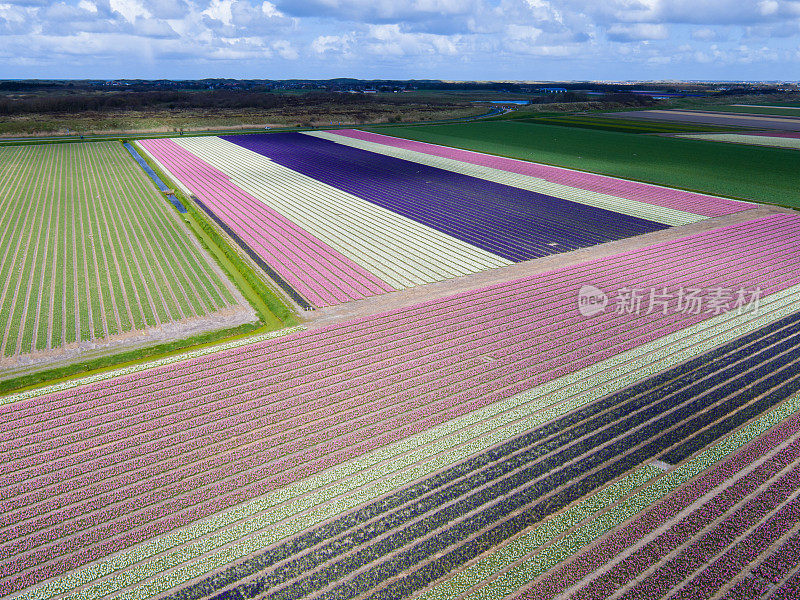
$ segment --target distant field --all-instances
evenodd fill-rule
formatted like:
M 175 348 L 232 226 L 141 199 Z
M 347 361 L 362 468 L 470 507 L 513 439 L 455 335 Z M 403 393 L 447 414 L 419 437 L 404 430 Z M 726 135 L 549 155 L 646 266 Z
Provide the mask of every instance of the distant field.
M 18 357 L 36 351 L 52 351 L 53 356 L 76 343 L 136 338 L 130 333 L 192 318 L 210 316 L 225 308 L 241 309 L 232 287 L 210 264 L 201 250 L 171 213 L 171 208 L 120 144 L 113 141 L 88 144 L 64 144 L 0 148 L 0 363 L 13 364 Z
M 715 109 L 709 110 L 667 110 L 659 109 L 605 113 L 608 117 L 616 119 L 634 119 L 649 120 L 661 123 L 667 122 L 692 123 L 710 126 L 731 127 L 745 127 L 755 129 L 783 131 L 800 131 L 800 112 L 796 111 L 794 115 L 782 116 L 763 114 L 740 114 L 732 112 L 720 112 Z
M 628 135 L 624 133 L 519 122 L 502 121 L 369 129 L 377 132 L 427 142 L 562 166 L 708 193 L 762 202 L 800 207 L 797 191 L 797 174 L 800 170 L 800 154 L 791 149 L 742 146 L 668 137 Z
M 768 135 L 748 135 L 728 133 L 706 133 L 702 134 L 695 134 L 681 135 L 680 137 L 732 143 L 737 143 L 749 145 L 778 147 L 800 149 L 800 133 L 794 134 L 788 134 L 772 136 Z
M 549 185 L 543 180 L 496 169 L 479 169 L 468 163 L 444 164 L 403 153 L 394 156 L 383 148 L 361 147 L 351 137 L 314 135 L 310 132 L 144 140 L 139 145 L 214 216 L 278 284 L 301 305 L 323 307 L 444 280 L 658 230 L 703 219 L 705 215 L 561 185 Z M 736 210 L 752 206 L 734 202 Z M 625 194 L 623 181 L 614 189 Z
M 732 105 L 709 108 L 709 110 L 724 112 L 728 112 L 773 115 L 796 117 L 800 117 L 800 103 L 785 103 L 774 105 L 764 106 L 750 105 L 746 106 L 740 105 Z
M 731 127 L 721 127 L 691 123 L 658 122 L 630 119 L 609 119 L 608 117 L 588 115 L 566 115 L 559 116 L 533 117 L 519 120 L 523 122 L 612 131 L 627 133 L 635 133 L 648 134 L 655 133 L 716 132 L 729 131 Z

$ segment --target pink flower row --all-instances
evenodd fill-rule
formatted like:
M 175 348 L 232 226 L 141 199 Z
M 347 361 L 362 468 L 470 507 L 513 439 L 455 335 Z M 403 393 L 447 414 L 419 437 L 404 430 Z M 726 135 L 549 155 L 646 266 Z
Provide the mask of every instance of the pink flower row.
M 434 353 L 430 345 L 436 349 L 438 338 L 409 345 L 402 360 L 390 353 L 385 360 L 373 363 L 366 375 L 350 377 L 338 367 L 343 362 L 337 358 L 333 367 L 324 368 L 307 381 L 301 377 L 299 387 L 296 379 L 283 378 L 282 385 L 272 388 L 271 402 L 285 412 L 296 406 L 312 407 L 305 401 L 312 402 L 318 390 L 325 388 L 328 402 L 339 401 L 353 403 L 349 396 L 353 387 L 359 387 L 365 393 L 372 390 L 378 380 L 384 387 L 393 380 L 408 381 L 416 369 L 422 369 L 430 363 L 440 363 L 439 370 L 430 374 L 429 380 L 441 380 L 444 373 L 441 369 L 450 364 L 460 365 L 466 359 L 476 358 L 490 351 L 499 360 L 493 366 L 499 368 L 509 363 L 506 357 L 518 359 L 514 354 L 530 350 L 530 333 L 546 334 L 557 331 L 562 334 L 560 342 L 544 342 L 537 347 L 542 351 L 569 349 L 570 340 L 580 341 L 582 337 L 583 323 L 574 318 L 572 324 L 560 323 L 558 327 L 524 319 L 515 327 L 513 337 L 506 334 L 502 326 L 491 328 L 477 324 L 463 333 L 473 334 L 469 342 L 459 341 L 444 352 Z M 42 461 L 63 469 L 66 465 L 59 461 L 66 448 L 71 452 L 82 451 L 83 462 L 87 459 L 86 453 L 99 444 L 109 444 L 132 434 L 124 429 L 142 421 L 151 429 L 167 432 L 173 429 L 184 430 L 190 425 L 184 421 L 173 424 L 174 418 L 168 414 L 160 420 L 145 412 L 146 418 L 132 418 L 124 420 L 124 428 L 119 421 L 110 438 L 105 425 L 92 431 L 89 426 L 84 430 L 96 436 L 87 443 L 69 448 L 61 445 L 59 454 L 50 453 L 42 457 Z M 190 410 L 196 423 L 200 415 L 211 413 L 213 419 L 235 414 L 242 418 L 250 418 L 250 412 L 254 407 L 264 409 L 259 401 L 243 404 L 246 400 L 257 398 L 258 394 L 243 394 L 244 389 L 235 389 L 236 397 L 222 403 L 218 400 L 202 409 L 203 405 L 194 393 L 177 394 L 172 390 L 170 407 L 184 414 Z M 617 324 L 605 332 L 610 339 L 617 329 L 621 333 L 631 333 L 629 324 Z M 19 449 L 18 461 L 28 464 L 31 456 L 30 447 Z M 267 381 L 253 382 L 248 387 L 261 391 L 269 383 L 276 384 L 275 380 L 270 376 Z M 220 380 L 203 392 L 212 393 L 224 391 L 227 385 Z M 591 347 L 583 352 L 579 350 L 570 355 L 573 360 L 591 353 Z M 406 371 L 393 373 L 390 368 L 397 364 L 404 364 Z M 649 330 L 652 323 L 638 323 L 643 332 Z M 364 367 L 357 362 L 350 367 L 356 372 Z M 18 471 L 9 475 L 12 480 L 21 476 Z M 156 397 L 155 404 L 164 406 L 163 399 Z M 8 470 L 13 470 L 16 464 L 8 462 Z M 447 332 L 440 332 L 439 337 L 447 339 Z M 672 315 L 672 319 L 679 319 L 679 315 Z M 551 353 L 555 360 L 560 355 Z M 483 332 L 483 338 L 475 335 Z M 495 369 L 494 378 L 500 372 Z M 330 376 L 334 381 L 323 379 Z
M 339 390 L 337 390 L 344 393 L 348 389 L 349 385 L 340 385 Z M 162 426 L 162 424 L 157 423 L 152 424 L 157 428 Z M 111 440 L 107 439 L 102 439 L 103 443 L 107 443 Z M 520 335 L 524 336 L 527 333 L 523 330 Z M 502 345 L 496 347 L 498 350 L 502 350 Z M 53 459 L 56 457 L 51 456 L 47 456 L 48 459 Z M 59 466 L 63 467 L 64 465 L 59 462 Z M 479 348 L 479 345 L 474 346 Z M 330 391 L 335 391 L 334 389 Z M 168 422 L 164 424 L 165 426 Z M 524 345 L 523 348 L 524 351 Z M 414 365 L 409 365 L 412 366 Z M 313 387 L 312 390 L 313 392 Z
M 586 599 L 603 597 L 631 580 L 644 570 L 674 549 L 690 540 L 706 526 L 721 517 L 746 495 L 778 473 L 784 463 L 778 462 L 786 459 L 793 460 L 800 456 L 800 443 L 796 443 L 782 451 L 772 460 L 764 464 L 715 496 L 681 521 L 676 523 L 667 531 L 574 595 L 574 599 L 582 598 Z M 634 591 L 634 597 L 640 597 L 645 590 L 654 593 L 658 590 L 670 589 L 661 583 L 661 579 L 671 579 L 671 583 L 675 584 L 691 574 L 693 570 L 705 564 L 700 549 L 706 539 L 705 548 L 719 548 L 718 544 L 731 540 L 730 527 L 736 524 L 741 528 L 758 521 L 742 519 L 742 512 L 737 512 L 734 518 L 725 519 L 710 535 L 694 541 L 690 547 L 679 555 L 681 560 L 675 562 L 674 568 L 659 568 Z M 640 532 L 643 525 L 654 528 L 664 523 L 652 521 L 660 516 L 665 519 L 675 515 L 706 492 L 722 484 L 732 474 L 720 469 L 686 486 L 677 493 L 659 504 L 656 510 L 651 511 L 634 524 L 635 528 L 627 528 L 612 537 L 620 541 L 618 552 L 641 538 Z M 794 432 L 799 428 L 795 418 L 777 437 L 782 438 L 784 432 Z M 760 457 L 747 450 L 741 460 L 748 458 L 750 462 Z M 751 500 L 743 510 L 757 508 L 757 501 Z M 607 557 L 611 548 L 606 546 L 604 550 Z

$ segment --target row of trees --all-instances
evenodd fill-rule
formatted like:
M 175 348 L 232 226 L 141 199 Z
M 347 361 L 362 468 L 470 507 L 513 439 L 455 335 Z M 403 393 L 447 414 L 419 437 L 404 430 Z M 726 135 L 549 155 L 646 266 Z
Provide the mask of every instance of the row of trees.
M 404 98 L 379 98 L 357 94 L 344 94 L 317 92 L 298 94 L 259 93 L 231 90 L 179 91 L 108 92 L 98 92 L 70 94 L 34 95 L 15 97 L 0 97 L 0 115 L 51 113 L 115 112 L 126 111 L 207 109 L 258 109 L 262 110 L 322 105 L 332 103 L 339 105 L 371 105 L 377 103 L 404 103 Z

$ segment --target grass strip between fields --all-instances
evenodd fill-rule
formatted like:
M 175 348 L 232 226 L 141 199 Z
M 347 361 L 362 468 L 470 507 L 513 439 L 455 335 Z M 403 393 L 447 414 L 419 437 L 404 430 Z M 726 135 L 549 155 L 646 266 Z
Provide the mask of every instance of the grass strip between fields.
M 800 285 L 763 298 L 759 315 L 725 313 L 620 354 L 596 364 L 395 443 L 175 531 L 120 552 L 98 562 L 22 592 L 16 598 L 28 600 L 47 600 L 59 595 L 65 600 L 95 600 L 110 594 L 129 600 L 144 600 L 255 552 L 455 463 L 625 387 L 800 310 Z

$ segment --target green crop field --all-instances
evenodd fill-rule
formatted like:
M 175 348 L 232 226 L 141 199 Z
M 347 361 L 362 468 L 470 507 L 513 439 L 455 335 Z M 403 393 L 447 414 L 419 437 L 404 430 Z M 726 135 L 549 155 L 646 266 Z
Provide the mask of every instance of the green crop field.
M 590 115 L 566 115 L 562 116 L 529 117 L 520 119 L 511 119 L 537 124 L 555 125 L 629 133 L 651 134 L 656 133 L 671 133 L 722 132 L 734 130 L 737 128 L 687 123 L 663 122 L 629 119 L 621 119 Z
M 0 334 L 0 360 L 17 357 L 30 352 L 63 349 L 73 343 L 123 338 L 125 333 L 210 314 L 241 304 L 234 296 L 232 284 L 217 272 L 168 204 L 118 141 L 87 144 L 62 144 L 0 148 Z
M 561 166 L 691 190 L 761 202 L 800 207 L 800 195 L 797 188 L 797 175 L 800 171 L 800 153 L 793 149 L 758 147 L 658 136 L 651 136 L 512 121 L 497 121 L 404 127 L 371 127 L 371 131 L 422 141 Z

